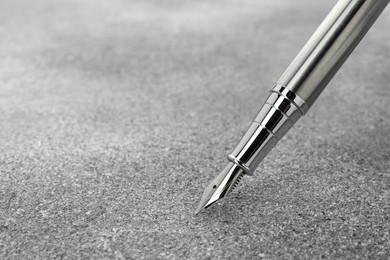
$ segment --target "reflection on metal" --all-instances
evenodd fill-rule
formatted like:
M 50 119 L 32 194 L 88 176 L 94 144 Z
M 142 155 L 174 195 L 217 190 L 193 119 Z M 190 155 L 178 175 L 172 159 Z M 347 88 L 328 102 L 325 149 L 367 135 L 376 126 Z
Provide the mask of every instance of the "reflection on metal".
M 269 152 L 297 121 L 301 117 L 305 114 L 323 90 L 388 4 L 390 0 L 340 0 L 325 19 L 277 82 L 265 103 L 240 142 L 228 157 L 229 164 L 210 184 L 205 190 L 198 208 L 197 213 L 202 209 L 207 207 L 229 194 L 245 174 L 251 175 Z

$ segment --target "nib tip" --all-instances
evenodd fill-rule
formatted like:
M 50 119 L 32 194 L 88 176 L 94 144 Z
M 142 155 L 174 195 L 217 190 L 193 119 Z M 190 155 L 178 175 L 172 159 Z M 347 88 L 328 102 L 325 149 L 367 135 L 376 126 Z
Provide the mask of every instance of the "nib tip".
M 235 187 L 242 177 L 244 173 L 240 167 L 235 164 L 230 162 L 226 168 L 207 186 L 203 193 L 201 200 L 197 209 L 195 213 L 195 217 L 199 212 L 215 203 L 217 201 L 226 196 Z
M 199 209 L 198 211 L 197 209 L 194 215 L 195 216 L 197 216 L 200 212 L 202 209 Z
M 215 201 L 209 201 L 211 200 L 207 201 L 207 203 L 206 203 L 202 201 L 200 203 L 195 213 L 195 217 L 196 216 L 203 210 L 207 208 L 212 205 Z
M 202 212 L 203 208 L 201 205 L 199 205 L 195 212 L 195 215 L 193 216 L 197 216 L 200 212 L 201 210 Z

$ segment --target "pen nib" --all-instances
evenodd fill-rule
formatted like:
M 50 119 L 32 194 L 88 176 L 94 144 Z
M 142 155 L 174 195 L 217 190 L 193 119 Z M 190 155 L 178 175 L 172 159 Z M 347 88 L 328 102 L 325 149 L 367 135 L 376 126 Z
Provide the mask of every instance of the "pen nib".
M 204 191 L 200 202 L 195 214 L 196 215 L 203 209 L 207 208 L 220 199 L 224 197 L 232 191 L 237 185 L 245 173 L 239 166 L 235 164 L 230 162 L 226 168 L 208 185 Z

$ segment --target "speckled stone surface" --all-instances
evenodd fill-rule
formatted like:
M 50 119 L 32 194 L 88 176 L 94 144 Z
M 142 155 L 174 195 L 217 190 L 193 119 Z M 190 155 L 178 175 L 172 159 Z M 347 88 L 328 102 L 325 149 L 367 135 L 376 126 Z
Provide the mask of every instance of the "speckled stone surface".
M 245 177 L 233 194 L 195 217 L 193 215 L 204 188 L 226 164 L 225 156 L 232 150 L 266 98 L 269 90 L 331 8 L 336 1 L 290 0 L 207 1 L 171 0 L 158 1 L 48 0 L 0 0 L 0 259 L 90 258 L 104 259 L 389 259 L 390 250 L 390 10 L 386 10 L 310 111 L 269 155 L 252 177 Z

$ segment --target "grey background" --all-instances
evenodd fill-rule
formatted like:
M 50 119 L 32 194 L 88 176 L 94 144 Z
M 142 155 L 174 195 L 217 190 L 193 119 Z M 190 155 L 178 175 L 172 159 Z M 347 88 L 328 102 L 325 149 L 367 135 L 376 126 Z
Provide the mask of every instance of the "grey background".
M 269 90 L 331 8 L 336 1 L 289 0 L 143 1 L 63 0 L 0 0 L 0 258 L 17 259 L 25 258 L 168 259 L 279 259 L 360 258 L 385 259 L 390 257 L 390 134 L 390 29 L 390 13 L 388 8 L 309 112 L 263 162 L 253 177 L 246 177 L 232 195 L 197 216 L 193 215 L 204 188 L 226 164 L 225 155 L 232 150 L 266 98 Z

